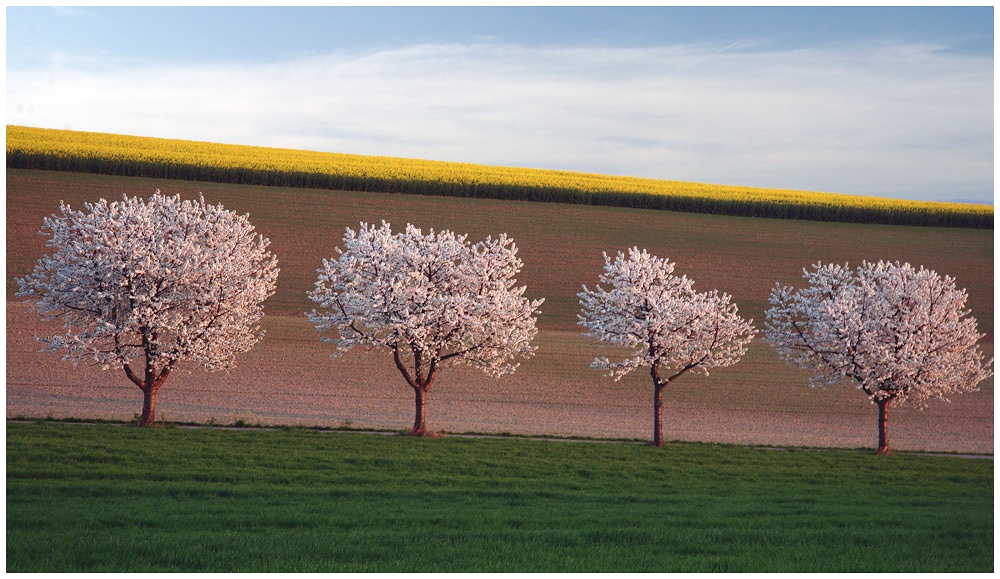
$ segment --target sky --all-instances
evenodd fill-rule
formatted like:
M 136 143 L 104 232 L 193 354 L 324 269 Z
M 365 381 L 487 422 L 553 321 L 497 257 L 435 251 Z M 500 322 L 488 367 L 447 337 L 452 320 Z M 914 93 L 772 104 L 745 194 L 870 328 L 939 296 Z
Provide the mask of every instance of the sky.
M 932 8 L 582 7 L 345 7 L 123 8 L 6 7 L 6 124 L 322 151 L 574 171 L 709 183 L 941 201 L 993 202 L 994 152 L 993 7 Z

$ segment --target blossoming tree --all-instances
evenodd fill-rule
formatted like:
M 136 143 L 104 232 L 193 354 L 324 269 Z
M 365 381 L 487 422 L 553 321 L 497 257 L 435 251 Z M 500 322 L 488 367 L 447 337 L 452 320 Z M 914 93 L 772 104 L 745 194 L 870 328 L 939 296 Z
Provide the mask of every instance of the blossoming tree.
M 956 288 L 954 279 L 923 268 L 916 269 L 908 263 L 865 262 L 853 271 L 846 266 L 814 264 L 813 271 L 803 270 L 807 285 L 800 289 L 777 285 L 770 294 L 771 307 L 767 312 L 766 338 L 785 361 L 811 371 L 813 386 L 852 381 L 878 406 L 878 454 L 888 454 L 887 421 L 890 402 L 911 400 L 922 406 L 930 398 L 946 399 L 949 394 L 978 390 L 978 383 L 992 375 L 992 360 L 985 363 L 977 343 L 984 335 L 978 333 L 976 320 L 965 306 L 967 292 Z
M 648 367 L 654 384 L 654 446 L 664 445 L 661 411 L 661 392 L 667 385 L 690 370 L 708 375 L 710 368 L 731 366 L 740 360 L 757 331 L 750 322 L 740 316 L 729 295 L 716 291 L 698 292 L 689 278 L 672 274 L 676 264 L 632 247 L 627 257 L 620 251 L 614 261 L 605 253 L 605 271 L 600 277 L 600 283 L 610 285 L 610 290 L 598 286 L 593 291 L 586 287 L 578 294 L 582 308 L 579 323 L 589 331 L 585 335 L 633 350 L 630 355 L 616 362 L 600 356 L 592 362 L 591 367 L 605 370 L 617 381 L 635 369 Z
M 18 297 L 27 299 L 43 320 L 62 320 L 64 333 L 39 338 L 50 352 L 64 350 L 64 360 L 91 362 L 105 369 L 118 368 L 144 393 L 140 426 L 154 425 L 156 394 L 173 369 L 183 360 L 195 361 L 211 371 L 235 365 L 235 355 L 249 350 L 264 334 L 256 324 L 263 315 L 262 303 L 273 294 L 279 270 L 276 257 L 267 249 L 270 241 L 256 234 L 247 216 L 206 204 L 203 197 L 195 201 L 160 195 L 159 189 L 149 200 L 125 196 L 122 201 L 85 203 L 81 212 L 61 203 L 59 214 L 45 218 L 42 233 L 52 235 L 46 244 L 55 251 L 41 258 L 30 275 L 18 279 Z
M 536 315 L 543 300 L 531 301 L 524 297 L 525 286 L 515 287 L 515 276 L 522 267 L 515 244 L 504 234 L 474 244 L 448 230 L 425 233 L 408 223 L 405 232 L 393 234 L 387 222 L 378 227 L 362 223 L 358 231 L 347 228 L 337 259 L 324 259 L 314 289 L 307 295 L 323 309 L 306 314 L 323 339 L 337 346 L 336 356 L 358 345 L 384 348 L 392 352 L 395 365 L 415 394 L 415 416 L 412 433 L 420 437 L 427 434 L 425 407 L 427 393 L 441 367 L 449 363 L 464 363 L 497 377 L 514 371 L 519 364 L 515 360 L 530 357 L 536 349 L 530 344 L 536 333 Z M 332 336 L 321 336 L 329 330 Z

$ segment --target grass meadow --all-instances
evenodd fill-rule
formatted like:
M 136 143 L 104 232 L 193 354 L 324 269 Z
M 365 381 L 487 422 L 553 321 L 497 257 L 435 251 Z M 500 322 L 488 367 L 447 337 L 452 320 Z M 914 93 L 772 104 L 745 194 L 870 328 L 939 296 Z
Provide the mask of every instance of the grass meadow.
M 112 425 L 7 422 L 7 572 L 231 572 L 326 571 L 387 572 L 443 571 L 460 572 L 993 572 L 993 461 L 908 454 L 876 457 L 869 452 L 676 443 L 660 449 L 638 444 L 471 438 L 424 439 L 303 429 L 247 430 L 164 428 L 145 430 Z

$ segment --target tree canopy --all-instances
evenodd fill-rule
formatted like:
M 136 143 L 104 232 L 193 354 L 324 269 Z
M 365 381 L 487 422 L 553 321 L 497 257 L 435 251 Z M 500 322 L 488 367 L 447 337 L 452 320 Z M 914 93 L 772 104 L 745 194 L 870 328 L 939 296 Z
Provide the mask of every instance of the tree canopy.
M 532 356 L 536 348 L 530 344 L 537 331 L 536 316 L 543 301 L 524 298 L 525 286 L 517 287 L 515 277 L 522 267 L 515 243 L 504 234 L 475 243 L 448 230 L 426 233 L 408 223 L 404 232 L 393 234 L 387 222 L 378 227 L 362 223 L 358 230 L 347 229 L 336 259 L 324 259 L 314 289 L 307 295 L 322 308 L 306 314 L 321 334 L 323 340 L 337 345 L 336 355 L 359 345 L 385 348 L 392 352 L 397 368 L 416 395 L 414 434 L 426 434 L 424 399 L 440 367 L 449 363 L 465 363 L 495 377 L 515 371 L 520 360 Z
M 234 366 L 236 354 L 250 350 L 265 334 L 256 324 L 263 317 L 263 303 L 274 291 L 278 274 L 277 259 L 268 249 L 269 241 L 256 233 L 248 217 L 205 202 L 164 196 L 157 192 L 148 199 L 124 196 L 121 201 L 88 203 L 79 211 L 61 203 L 60 213 L 44 219 L 43 232 L 51 236 L 47 243 L 55 251 L 41 258 L 30 275 L 18 279 L 20 297 L 29 301 L 43 320 L 61 320 L 65 332 L 41 338 L 50 351 L 64 351 L 64 360 L 93 363 L 103 368 L 122 368 L 130 380 L 145 393 L 141 425 L 152 425 L 155 419 L 155 393 L 179 361 L 191 360 L 212 371 Z
M 772 290 L 767 318 L 766 337 L 783 359 L 812 373 L 811 385 L 822 385 L 850 381 L 863 391 L 880 409 L 879 453 L 889 453 L 886 431 L 887 410 L 890 402 L 910 400 L 921 406 L 930 398 L 947 399 L 949 395 L 978 390 L 978 383 L 992 375 L 992 360 L 985 362 L 977 343 L 984 335 L 978 332 L 976 320 L 966 307 L 967 293 L 957 288 L 954 279 L 923 267 L 915 268 L 908 263 L 878 261 L 863 263 L 853 270 L 847 265 L 815 264 L 812 271 L 804 270 L 805 286 L 800 289 L 778 285 Z
M 595 358 L 591 367 L 606 370 L 616 381 L 637 368 L 649 367 L 654 384 L 654 444 L 662 446 L 663 440 L 660 407 L 660 392 L 670 382 L 691 370 L 708 375 L 710 368 L 731 366 L 741 359 L 756 332 L 751 323 L 740 316 L 729 295 L 717 291 L 697 292 L 690 277 L 673 275 L 676 264 L 633 246 L 627 256 L 619 251 L 614 261 L 605 253 L 605 271 L 598 279 L 610 289 L 599 286 L 592 290 L 584 286 L 579 296 L 582 309 L 579 323 L 587 329 L 586 335 L 602 341 L 628 348 L 632 354 L 615 361 L 602 357 Z

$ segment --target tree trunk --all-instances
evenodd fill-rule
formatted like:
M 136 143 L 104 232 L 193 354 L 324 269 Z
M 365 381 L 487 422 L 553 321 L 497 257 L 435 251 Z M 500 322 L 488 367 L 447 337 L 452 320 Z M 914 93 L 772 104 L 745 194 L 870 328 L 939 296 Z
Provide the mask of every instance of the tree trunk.
M 663 389 L 669 381 L 664 381 L 660 379 L 658 368 L 658 361 L 654 361 L 650 370 L 650 374 L 654 384 L 653 414 L 654 426 L 653 445 L 661 448 L 664 444 L 662 418 L 661 407 L 662 409 L 661 393 Z
M 414 436 L 425 436 L 427 433 L 426 429 L 425 410 L 425 404 L 427 392 L 426 388 L 415 387 L 415 418 L 413 428 L 411 434 Z
M 138 427 L 151 427 L 155 425 L 155 415 L 156 395 L 158 388 L 150 386 L 142 389 L 143 395 L 143 403 L 142 414 L 138 423 Z
M 886 455 L 890 454 L 890 450 L 887 437 L 887 428 L 888 408 L 892 398 L 882 398 L 876 402 L 879 410 L 878 424 L 879 438 L 876 454 Z
M 425 377 L 422 378 L 421 352 L 413 348 L 414 375 L 410 374 L 400 355 L 398 343 L 393 349 L 394 360 L 397 368 L 415 393 L 415 416 L 413 428 L 410 434 L 414 436 L 427 436 L 425 416 L 425 402 L 428 391 L 434 379 L 437 363 L 432 361 Z
M 653 417 L 654 419 L 654 439 L 653 446 L 660 447 L 664 446 L 663 428 L 662 419 L 662 405 L 661 394 L 664 385 L 658 383 L 654 385 Z
M 138 376 L 127 363 L 122 365 L 127 377 L 143 392 L 143 407 L 141 416 L 137 426 L 142 427 L 150 427 L 155 425 L 155 416 L 156 394 L 170 373 L 172 365 L 167 365 L 157 374 L 147 358 L 143 376 Z

